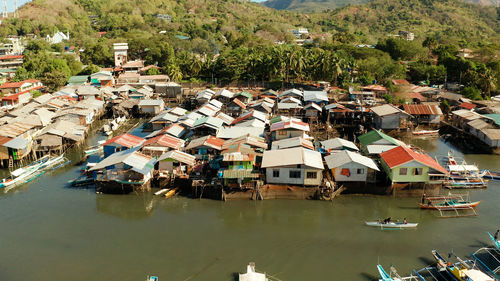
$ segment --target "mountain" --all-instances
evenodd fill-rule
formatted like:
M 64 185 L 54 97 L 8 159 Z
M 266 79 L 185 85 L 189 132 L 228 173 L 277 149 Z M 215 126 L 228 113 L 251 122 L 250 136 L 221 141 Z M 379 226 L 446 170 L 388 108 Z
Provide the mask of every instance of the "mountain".
M 330 9 L 334 9 L 350 5 L 354 5 L 363 4 L 368 2 L 371 0 L 269 0 L 261 3 L 268 7 L 280 10 L 290 10 L 304 12 L 317 12 L 324 11 Z M 463 0 L 466 2 L 483 5 L 500 6 L 500 0 Z

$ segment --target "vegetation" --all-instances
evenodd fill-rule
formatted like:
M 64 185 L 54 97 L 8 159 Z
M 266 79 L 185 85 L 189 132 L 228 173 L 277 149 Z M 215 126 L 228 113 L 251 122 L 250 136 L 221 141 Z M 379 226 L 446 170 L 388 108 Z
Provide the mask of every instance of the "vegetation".
M 391 87 L 391 79 L 407 79 L 432 85 L 455 81 L 465 86 L 464 92 L 476 98 L 487 98 L 498 91 L 500 80 L 499 9 L 468 4 L 455 0 L 375 0 L 362 6 L 352 5 L 334 10 L 306 15 L 288 11 L 279 11 L 263 7 L 259 4 L 235 0 L 214 1 L 186 0 L 179 1 L 87 0 L 35 0 L 20 8 L 20 18 L 6 20 L 0 27 L 0 36 L 34 34 L 40 39 L 57 31 L 70 32 L 71 41 L 51 46 L 45 40 L 33 40 L 27 48 L 24 66 L 20 68 L 15 79 L 40 78 L 52 89 L 59 87 L 73 74 L 87 75 L 97 70 L 96 66 L 109 67 L 113 64 L 112 42 L 128 42 L 130 59 L 142 59 L 161 68 L 151 68 L 147 74 L 166 73 L 175 81 L 212 81 L 213 77 L 220 81 L 273 81 L 302 82 L 324 80 L 343 87 L 359 84 L 379 83 Z M 305 26 L 315 37 L 301 46 L 293 44 L 297 38 L 289 31 Z M 409 41 L 394 36 L 402 29 L 414 32 L 416 40 Z M 464 58 L 459 55 L 462 48 L 474 49 L 474 58 Z M 64 46 L 73 45 L 84 51 L 69 55 L 64 52 Z M 375 45 L 375 48 L 356 46 L 362 43 Z M 88 65 L 82 72 L 82 64 L 75 59 L 78 55 L 82 63 Z M 479 94 L 469 89 L 478 89 Z

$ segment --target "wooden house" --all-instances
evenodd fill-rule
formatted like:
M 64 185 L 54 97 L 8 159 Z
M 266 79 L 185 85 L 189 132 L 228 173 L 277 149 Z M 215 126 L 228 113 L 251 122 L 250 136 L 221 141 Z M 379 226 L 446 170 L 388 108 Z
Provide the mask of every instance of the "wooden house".
M 393 183 L 438 183 L 444 179 L 448 174 L 448 173 L 438 162 L 428 155 L 414 151 L 405 146 L 399 146 L 380 154 L 381 160 L 381 164 L 383 168 L 392 182 Z
M 188 175 L 193 166 L 195 166 L 196 162 L 195 156 L 189 154 L 178 150 L 172 150 L 162 154 L 158 159 L 158 171 L 161 173 L 166 173 L 175 175 L 179 176 Z
M 333 153 L 325 157 L 325 160 L 329 169 L 331 170 L 336 182 L 376 182 L 376 173 L 379 169 L 373 160 L 356 152 L 355 152 L 345 150 Z
M 308 124 L 301 121 L 290 120 L 288 121 L 284 121 L 272 124 L 270 130 L 273 140 L 278 140 L 295 137 L 300 137 L 305 135 L 310 129 Z
M 163 100 L 162 99 L 154 100 L 146 99 L 142 99 L 144 100 L 140 100 L 138 106 L 140 111 L 145 114 L 154 114 L 154 115 L 158 114 L 165 109 L 165 105 Z
M 391 137 L 379 130 L 373 130 L 369 132 L 362 135 L 358 137 L 358 141 L 362 144 L 361 145 L 363 152 L 372 155 L 377 155 L 385 151 L 390 150 L 398 146 L 405 145 L 403 142 Z
M 324 168 L 322 158 L 319 152 L 299 147 L 294 148 L 264 151 L 262 163 L 261 167 L 266 169 L 266 183 L 288 185 L 286 184 L 297 185 L 318 186 L 322 184 L 322 172 Z
M 222 149 L 222 145 L 224 144 L 224 140 L 218 138 L 211 135 L 191 140 L 187 146 L 186 145 L 185 151 L 191 154 L 196 156 L 197 159 L 208 160 L 212 159 L 219 154 Z
M 409 114 L 402 110 L 392 105 L 387 104 L 379 106 L 373 107 L 372 106 L 371 111 L 375 114 L 374 121 L 374 125 L 376 129 L 382 129 L 389 130 L 402 128 L 406 126 L 406 121 L 409 116 Z
M 184 147 L 185 141 L 181 139 L 171 136 L 167 134 L 162 134 L 144 141 L 141 148 L 142 152 L 147 155 L 154 156 L 159 156 L 168 151 L 173 150 L 179 150 Z
M 443 114 L 438 104 L 403 104 L 404 111 L 411 115 L 413 120 L 418 124 L 438 124 L 442 121 Z

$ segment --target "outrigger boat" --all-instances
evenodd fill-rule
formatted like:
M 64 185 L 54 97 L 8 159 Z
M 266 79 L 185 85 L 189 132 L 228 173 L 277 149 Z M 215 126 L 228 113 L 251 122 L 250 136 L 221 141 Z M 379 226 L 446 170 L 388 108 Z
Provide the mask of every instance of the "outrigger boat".
M 439 130 L 422 130 L 420 131 L 413 131 L 412 134 L 415 135 L 434 135 L 439 133 Z
M 65 160 L 64 154 L 55 157 L 45 156 L 27 166 L 12 171 L 10 176 L 3 179 L 0 183 L 0 188 L 4 188 L 9 189 L 23 184 L 30 181 L 36 177 L 39 176 L 42 171 L 51 168 Z
M 495 238 L 495 237 L 488 232 L 488 234 L 493 243 L 493 245 L 494 245 L 496 249 L 500 250 L 500 240 L 496 239 Z
M 251 262 L 247 265 L 247 272 L 242 274 L 239 274 L 239 276 L 238 280 L 241 281 L 268 281 L 268 280 L 265 273 L 260 273 L 255 270 L 255 263 Z
M 455 158 L 452 152 L 448 152 L 444 165 L 449 172 L 450 173 L 449 180 L 443 183 L 443 187 L 450 189 L 456 189 L 479 188 L 483 188 L 487 187 L 487 182 L 483 179 L 486 174 L 485 170 L 480 172 L 478 166 L 474 165 L 468 164 L 463 159 L 460 165 Z
M 374 227 L 387 228 L 397 229 L 410 228 L 416 228 L 418 225 L 418 223 L 412 223 L 396 222 L 392 222 L 384 223 L 380 221 L 373 221 L 371 222 L 365 222 L 365 225 Z
M 481 177 L 495 181 L 500 181 L 500 172 L 495 172 L 487 170 L 482 170 L 481 173 L 483 176 Z
M 443 209 L 449 209 L 453 208 L 458 209 L 468 209 L 477 207 L 481 201 L 472 202 L 470 201 L 464 200 L 462 196 L 456 195 L 452 196 L 428 197 L 424 197 L 424 203 L 419 203 L 419 207 L 422 209 L 436 209 L 434 210 Z
M 399 276 L 394 267 L 391 266 L 391 273 L 395 275 L 394 276 L 393 278 L 392 275 L 387 273 L 381 265 L 377 265 L 377 269 L 379 273 L 381 279 L 378 280 L 381 281 L 398 281 L 409 280 L 407 281 L 414 280 L 419 280 L 416 276 L 404 277 Z
M 436 250 L 432 250 L 432 254 L 437 262 L 436 266 L 440 272 L 445 271 L 451 274 L 456 280 L 463 281 L 494 281 L 494 279 L 485 273 L 475 267 L 474 263 L 464 261 L 457 257 L 459 262 L 453 264 L 443 258 Z M 452 255 L 450 252 L 450 257 Z
M 99 141 L 97 145 L 89 147 L 86 151 L 85 149 L 85 155 L 87 156 L 95 154 L 100 152 L 103 151 L 103 146 L 101 145 L 105 143 L 105 141 Z
M 171 189 L 167 192 L 166 192 L 164 196 L 165 198 L 169 198 L 173 196 L 178 192 L 178 188 L 173 188 Z

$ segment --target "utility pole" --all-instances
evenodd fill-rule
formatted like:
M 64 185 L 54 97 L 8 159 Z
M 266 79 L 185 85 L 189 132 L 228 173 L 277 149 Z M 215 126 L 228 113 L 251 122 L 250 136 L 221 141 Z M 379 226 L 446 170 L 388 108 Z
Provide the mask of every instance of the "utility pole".
M 7 0 L 3 0 L 3 5 L 4 3 L 3 7 L 2 18 L 7 18 L 8 14 L 7 9 Z

